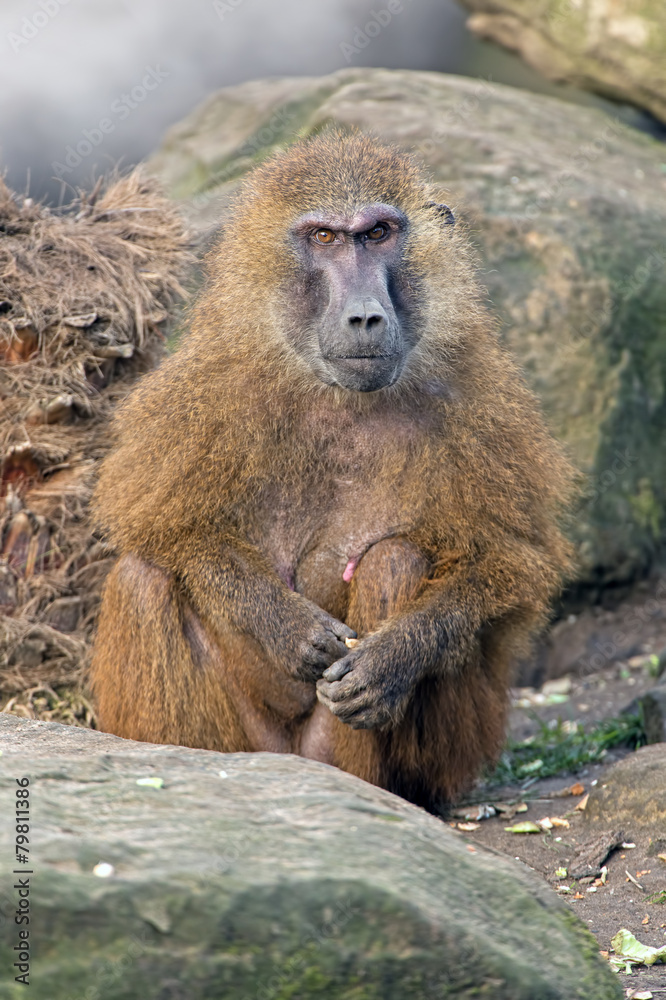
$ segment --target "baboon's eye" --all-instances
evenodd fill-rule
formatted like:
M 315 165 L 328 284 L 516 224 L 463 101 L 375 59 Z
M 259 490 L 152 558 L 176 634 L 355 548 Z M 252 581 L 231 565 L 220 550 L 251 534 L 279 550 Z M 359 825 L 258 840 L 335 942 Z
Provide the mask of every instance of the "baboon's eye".
M 335 240 L 335 236 L 334 232 L 329 229 L 320 229 L 315 232 L 314 237 L 315 241 L 322 244 L 330 244 Z
M 384 224 L 378 224 L 366 233 L 367 238 L 371 240 L 376 241 L 383 239 L 387 235 L 388 229 Z

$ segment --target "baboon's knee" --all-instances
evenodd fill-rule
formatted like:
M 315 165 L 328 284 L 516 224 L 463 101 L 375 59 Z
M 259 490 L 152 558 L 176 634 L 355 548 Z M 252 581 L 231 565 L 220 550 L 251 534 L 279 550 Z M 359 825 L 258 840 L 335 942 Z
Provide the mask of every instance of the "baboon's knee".
M 108 579 L 107 591 L 113 590 L 115 596 L 124 604 L 129 604 L 134 616 L 141 617 L 147 613 L 165 613 L 173 596 L 173 579 L 168 572 L 132 554 L 128 554 L 121 557 Z

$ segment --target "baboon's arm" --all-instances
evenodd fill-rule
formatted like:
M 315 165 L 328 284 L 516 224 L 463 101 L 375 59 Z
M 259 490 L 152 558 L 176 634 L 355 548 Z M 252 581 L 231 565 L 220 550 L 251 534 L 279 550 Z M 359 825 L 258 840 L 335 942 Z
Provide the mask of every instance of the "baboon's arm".
M 538 549 L 524 543 L 509 543 L 473 561 L 461 559 L 446 576 L 428 581 L 423 592 L 400 612 L 390 617 L 375 631 L 363 638 L 355 648 L 327 670 L 318 684 L 318 698 L 340 719 L 355 728 L 371 728 L 399 721 L 417 683 L 425 677 L 462 670 L 472 647 L 484 627 L 499 624 L 509 616 L 515 621 L 523 618 L 529 630 L 544 612 L 549 596 L 557 586 L 558 574 Z
M 308 681 L 317 680 L 329 665 L 348 651 L 343 639 L 355 636 L 355 632 L 286 585 L 261 556 L 260 552 L 247 543 L 237 540 L 230 540 L 214 550 L 204 543 L 190 547 L 186 564 L 178 568 L 177 573 L 196 611 L 215 628 L 227 628 L 231 626 L 255 639 L 273 661 L 289 674 Z

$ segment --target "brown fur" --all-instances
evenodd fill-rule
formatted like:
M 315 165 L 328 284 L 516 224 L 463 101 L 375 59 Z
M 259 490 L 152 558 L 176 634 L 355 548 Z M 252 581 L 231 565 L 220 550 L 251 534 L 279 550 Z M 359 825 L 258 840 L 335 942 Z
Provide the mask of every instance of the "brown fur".
M 105 591 L 92 672 L 101 728 L 126 737 L 232 751 L 266 749 L 319 757 L 427 806 L 454 796 L 501 744 L 511 663 L 541 623 L 568 564 L 569 551 L 557 523 L 570 489 L 570 469 L 544 427 L 536 403 L 498 342 L 477 290 L 466 239 L 426 206 L 433 195 L 411 159 L 366 137 L 332 132 L 294 147 L 261 166 L 246 181 L 230 224 L 210 260 L 209 283 L 194 312 L 191 334 L 182 349 L 142 382 L 118 420 L 119 446 L 105 463 L 97 494 L 98 519 L 122 556 Z M 371 202 L 395 204 L 410 220 L 404 272 L 419 293 L 421 338 L 396 384 L 377 392 L 352 392 L 322 383 L 289 345 L 289 326 L 299 292 L 297 262 L 285 235 L 296 216 L 315 209 L 341 213 Z M 359 632 L 361 649 L 376 650 L 389 688 L 391 664 L 379 655 L 389 640 L 407 663 L 438 628 L 447 639 L 436 668 L 414 673 L 409 699 L 393 712 L 391 725 L 353 730 L 317 701 L 315 683 L 298 679 L 278 664 L 278 653 L 308 625 L 300 594 Z M 351 549 L 364 553 L 349 585 L 341 577 Z M 255 624 L 275 639 L 275 654 L 255 638 Z

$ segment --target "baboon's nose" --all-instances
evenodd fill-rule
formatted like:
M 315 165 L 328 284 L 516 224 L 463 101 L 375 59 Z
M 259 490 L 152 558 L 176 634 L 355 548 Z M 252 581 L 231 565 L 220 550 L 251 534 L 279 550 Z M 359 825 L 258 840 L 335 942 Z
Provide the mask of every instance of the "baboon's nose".
M 387 314 L 379 302 L 375 298 L 359 300 L 348 304 L 344 318 L 344 323 L 348 330 L 352 331 L 358 335 L 371 335 L 373 340 L 384 335 L 388 322 Z

